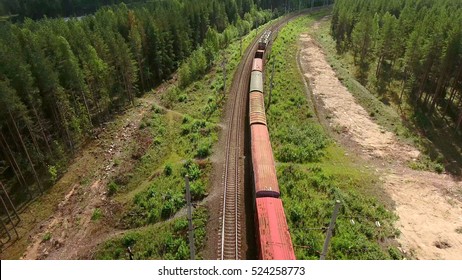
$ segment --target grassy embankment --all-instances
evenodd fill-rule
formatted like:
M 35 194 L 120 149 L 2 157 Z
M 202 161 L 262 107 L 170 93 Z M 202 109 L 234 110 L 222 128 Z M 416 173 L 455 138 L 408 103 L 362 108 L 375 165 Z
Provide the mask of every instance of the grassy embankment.
M 361 164 L 359 160 L 347 155 L 343 149 L 334 143 L 328 134 L 319 123 L 316 117 L 311 99 L 307 97 L 301 75 L 297 67 L 297 42 L 301 33 L 308 32 L 313 21 L 321 18 L 328 13 L 324 11 L 311 16 L 306 16 L 292 22 L 280 32 L 273 46 L 271 56 L 266 65 L 266 89 L 269 89 L 269 84 L 272 60 L 276 60 L 272 101 L 267 113 L 272 144 L 277 162 L 277 172 L 288 223 L 298 259 L 319 259 L 325 236 L 325 229 L 329 222 L 335 200 L 340 200 L 342 204 L 335 231 L 327 258 L 332 259 L 379 259 L 402 258 L 392 240 L 398 233 L 394 226 L 396 216 L 384 206 L 380 184 L 370 169 Z
M 190 178 L 192 197 L 197 206 L 194 210 L 195 246 L 200 259 L 206 236 L 205 228 L 208 218 L 208 210 L 201 202 L 207 195 L 210 187 L 211 163 L 209 159 L 213 145 L 218 141 L 219 125 L 226 99 L 223 95 L 223 77 L 220 54 L 211 71 L 200 80 L 193 83 L 183 90 L 175 86 L 156 97 L 160 106 L 153 106 L 150 115 L 143 120 L 140 128 L 148 131 L 153 143 L 140 160 L 132 173 L 124 174 L 114 182 L 109 184 L 109 191 L 114 192 L 114 199 L 123 204 L 126 210 L 121 218 L 121 226 L 131 228 L 123 235 L 107 241 L 99 249 L 94 258 L 99 259 L 128 259 L 126 250 L 129 245 L 133 250 L 135 259 L 189 259 L 189 249 L 187 234 L 188 223 L 184 212 L 178 213 L 186 204 L 184 197 L 184 175 L 188 174 Z M 239 40 L 235 40 L 224 52 L 227 59 L 227 89 L 230 88 L 233 75 L 241 58 Z M 256 31 L 252 30 L 242 41 L 243 52 L 255 37 Z
M 402 88 L 402 82 L 395 80 L 391 81 L 387 91 L 381 94 L 373 82 L 369 82 L 365 87 L 354 78 L 357 70 L 351 53 L 337 54 L 334 40 L 330 35 L 330 21 L 322 21 L 318 29 L 312 33 L 327 52 L 327 60 L 336 72 L 342 82 L 354 96 L 359 103 L 379 125 L 392 132 L 401 140 L 417 147 L 423 152 L 418 161 L 410 162 L 409 167 L 418 170 L 427 170 L 441 173 L 445 170 L 459 175 L 462 156 L 459 148 L 452 144 L 459 142 L 459 136 L 449 129 L 442 119 L 429 119 L 419 111 L 415 111 L 414 107 L 409 105 L 410 100 L 403 99 L 403 104 L 399 105 L 399 98 Z M 373 64 L 370 68 L 374 71 L 375 67 Z M 447 135 L 441 138 L 440 135 Z

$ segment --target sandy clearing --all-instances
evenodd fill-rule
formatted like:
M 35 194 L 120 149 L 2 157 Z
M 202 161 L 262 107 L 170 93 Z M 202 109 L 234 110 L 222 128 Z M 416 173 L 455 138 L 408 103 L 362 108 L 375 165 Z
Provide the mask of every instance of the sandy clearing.
M 308 34 L 303 34 L 300 40 L 305 47 L 301 50 L 300 58 L 305 77 L 309 80 L 314 95 L 317 95 L 323 102 L 325 107 L 332 115 L 332 120 L 331 124 L 336 126 L 336 128 L 347 132 L 353 140 L 363 147 L 372 156 L 379 158 L 390 158 L 403 161 L 416 158 L 420 155 L 419 151 L 412 147 L 398 143 L 396 138 L 392 133 L 385 130 L 375 123 L 369 116 L 365 109 L 356 103 L 355 99 L 341 83 L 336 77 L 335 72 L 326 61 L 323 53 Z
M 446 194 L 450 193 L 454 189 L 461 188 L 461 186 L 447 177 L 429 172 L 422 172 L 403 169 L 400 174 L 398 171 L 394 174 L 385 174 L 383 179 L 385 188 L 396 204 L 396 211 L 400 218 L 397 225 L 402 233 L 399 240 L 404 250 L 408 251 L 414 257 L 420 259 L 462 259 L 462 234 L 455 232 L 458 228 L 462 227 L 462 204 L 457 200 Z M 437 248 L 442 247 L 449 246 L 446 248 Z
M 302 34 L 300 38 L 301 51 L 299 57 L 302 70 L 305 77 L 309 83 L 313 94 L 322 104 L 323 109 L 330 115 L 329 126 L 341 131 L 357 146 L 361 156 L 367 160 L 373 158 L 377 159 L 372 161 L 380 174 L 385 190 L 395 202 L 396 212 L 400 218 L 397 225 L 402 234 L 398 239 L 403 251 L 418 259 L 462 259 L 462 234 L 457 232 L 462 226 L 462 184 L 450 176 L 421 171 L 410 170 L 407 166 L 407 161 L 416 159 L 420 153 L 416 148 L 399 142 L 394 134 L 377 125 L 342 84 L 337 77 L 335 72 L 327 62 L 324 52 L 308 34 Z M 313 27 L 317 28 L 320 23 L 316 23 Z

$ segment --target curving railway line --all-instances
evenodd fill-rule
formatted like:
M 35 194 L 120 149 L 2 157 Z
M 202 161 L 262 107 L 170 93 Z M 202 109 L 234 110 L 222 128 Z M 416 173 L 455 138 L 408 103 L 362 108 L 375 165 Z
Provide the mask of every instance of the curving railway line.
M 244 143 L 245 115 L 247 106 L 248 96 L 249 82 L 251 74 L 251 67 L 256 49 L 258 45 L 258 36 L 246 50 L 233 78 L 233 82 L 230 89 L 231 114 L 228 116 L 227 127 L 228 131 L 226 140 L 225 157 L 222 180 L 223 191 L 220 210 L 220 220 L 217 258 L 224 260 L 237 260 L 243 258 L 242 252 L 242 235 L 243 231 L 242 227 L 245 223 L 244 186 Z M 274 35 L 283 25 L 292 19 L 307 12 L 302 12 L 287 16 L 266 29 L 261 31 L 260 35 L 267 30 L 271 30 Z

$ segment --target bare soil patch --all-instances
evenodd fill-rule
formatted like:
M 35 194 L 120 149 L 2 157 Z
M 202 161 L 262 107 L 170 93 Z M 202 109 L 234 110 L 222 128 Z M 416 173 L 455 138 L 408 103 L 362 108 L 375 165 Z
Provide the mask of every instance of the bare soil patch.
M 342 139 L 348 141 L 347 148 L 352 150 L 374 166 L 382 181 L 386 192 L 394 200 L 395 210 L 400 219 L 397 224 L 401 234 L 398 240 L 404 253 L 416 259 L 462 259 L 462 235 L 457 232 L 462 224 L 462 184 L 451 176 L 422 171 L 416 171 L 407 167 L 409 161 L 416 160 L 420 153 L 416 148 L 400 142 L 393 133 L 376 124 L 337 77 L 335 72 L 328 63 L 321 47 L 307 34 L 302 34 L 300 38 L 301 52 L 299 57 L 303 74 L 309 83 L 314 98 L 322 104 L 318 110 L 323 110 L 323 115 L 327 116 L 327 122 L 331 129 L 340 133 Z M 319 23 L 312 27 L 317 28 Z

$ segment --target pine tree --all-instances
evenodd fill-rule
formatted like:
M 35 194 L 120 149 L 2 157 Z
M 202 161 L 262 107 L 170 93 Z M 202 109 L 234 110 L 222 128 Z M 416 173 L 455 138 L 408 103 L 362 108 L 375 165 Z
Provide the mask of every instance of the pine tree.
M 372 17 L 368 14 L 363 14 L 359 23 L 354 26 L 352 33 L 352 44 L 354 51 L 355 57 L 355 61 L 359 60 L 358 64 L 359 66 L 359 72 L 358 76 L 360 80 L 365 81 L 369 67 L 373 52 L 372 46 L 373 44 L 373 21 Z

